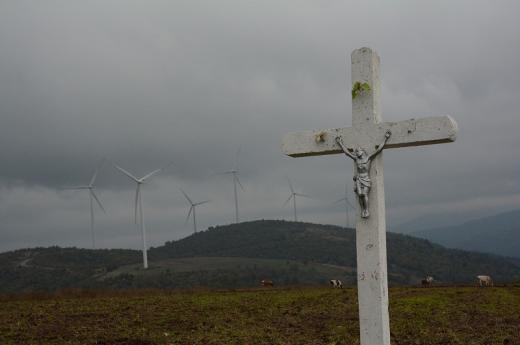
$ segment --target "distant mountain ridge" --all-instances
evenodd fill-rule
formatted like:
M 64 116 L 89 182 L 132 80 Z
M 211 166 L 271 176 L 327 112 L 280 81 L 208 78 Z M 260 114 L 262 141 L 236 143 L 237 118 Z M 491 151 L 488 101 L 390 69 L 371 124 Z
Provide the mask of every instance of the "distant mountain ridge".
M 491 216 L 469 221 L 460 225 L 423 230 L 412 232 L 411 235 L 417 237 L 424 238 L 447 247 L 495 254 L 520 258 L 520 210 L 515 210 Z
M 355 231 L 335 226 L 296 222 L 261 220 L 210 228 L 177 241 L 168 242 L 163 246 L 151 248 L 149 252 L 150 268 L 146 270 L 141 269 L 141 253 L 134 250 L 94 250 L 58 247 L 26 249 L 0 254 L 0 291 L 7 292 L 38 291 L 52 291 L 65 288 L 188 288 L 199 287 L 222 288 L 237 288 L 257 286 L 259 281 L 267 277 L 274 280 L 277 285 L 296 284 L 323 284 L 332 278 L 338 278 L 353 285 L 356 281 L 356 264 Z M 499 282 L 520 281 L 520 263 L 494 255 L 469 252 L 445 248 L 426 240 L 398 234 L 387 233 L 389 278 L 390 284 L 418 284 L 425 275 L 432 275 L 440 282 L 473 283 L 477 274 L 490 274 Z

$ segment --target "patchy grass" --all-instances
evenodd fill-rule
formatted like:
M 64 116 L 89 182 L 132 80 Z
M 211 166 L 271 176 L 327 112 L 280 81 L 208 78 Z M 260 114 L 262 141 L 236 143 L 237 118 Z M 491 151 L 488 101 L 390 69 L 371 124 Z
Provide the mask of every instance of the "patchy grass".
M 150 268 L 143 271 L 141 263 L 122 266 L 117 269 L 100 276 L 98 279 L 105 279 L 115 277 L 121 274 L 127 273 L 140 276 L 149 277 L 168 270 L 175 272 L 191 272 L 203 270 L 207 271 L 226 270 L 237 270 L 256 267 L 261 267 L 266 270 L 289 269 L 300 272 L 313 271 L 317 275 L 334 277 L 337 276 L 344 276 L 346 272 L 355 272 L 352 267 L 325 264 L 310 262 L 306 264 L 298 261 L 290 260 L 232 257 L 190 257 L 186 258 L 176 258 L 150 262 Z
M 101 292 L 70 292 L 59 295 L 25 295 L 0 297 L 0 344 L 141 344 L 327 344 L 359 344 L 356 290 L 351 288 L 340 290 L 310 287 L 281 289 L 260 289 L 233 291 L 164 291 L 144 290 Z M 435 288 L 394 288 L 390 290 L 392 344 L 520 344 L 520 287 L 502 287 L 481 289 L 473 287 L 439 287 Z

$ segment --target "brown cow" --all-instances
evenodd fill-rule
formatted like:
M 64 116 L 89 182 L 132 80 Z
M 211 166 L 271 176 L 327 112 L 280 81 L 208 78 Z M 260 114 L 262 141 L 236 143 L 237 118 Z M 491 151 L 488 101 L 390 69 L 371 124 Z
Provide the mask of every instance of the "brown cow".
M 270 280 L 265 279 L 261 280 L 261 285 L 264 287 L 273 287 L 274 285 L 273 281 L 271 280 Z

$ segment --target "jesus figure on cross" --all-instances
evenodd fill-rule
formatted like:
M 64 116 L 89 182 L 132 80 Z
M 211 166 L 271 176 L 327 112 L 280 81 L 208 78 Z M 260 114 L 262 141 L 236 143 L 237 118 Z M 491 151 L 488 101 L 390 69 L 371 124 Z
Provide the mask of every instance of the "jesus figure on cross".
M 368 218 L 369 214 L 368 195 L 371 187 L 370 170 L 371 161 L 382 151 L 387 141 L 391 135 L 391 131 L 387 130 L 383 141 L 372 154 L 368 155 L 366 151 L 360 147 L 356 148 L 353 155 L 345 145 L 341 136 L 337 136 L 335 139 L 337 143 L 348 157 L 354 160 L 355 164 L 356 173 L 353 178 L 355 182 L 354 192 L 356 193 L 361 209 L 361 218 Z

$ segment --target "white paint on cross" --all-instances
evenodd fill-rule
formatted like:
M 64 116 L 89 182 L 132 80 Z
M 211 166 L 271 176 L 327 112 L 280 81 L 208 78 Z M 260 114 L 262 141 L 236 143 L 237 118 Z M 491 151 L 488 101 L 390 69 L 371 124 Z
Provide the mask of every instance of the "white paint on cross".
M 344 153 L 334 139 L 340 135 L 343 139 L 344 145 L 351 150 L 361 146 L 369 154 L 373 152 L 381 142 L 387 130 L 391 130 L 391 136 L 384 148 L 393 148 L 453 142 L 456 138 L 457 130 L 457 123 L 449 116 L 432 117 L 395 122 L 382 122 L 380 107 L 379 56 L 369 48 L 362 48 L 352 52 L 352 82 L 353 86 L 358 82 L 362 85 L 366 83 L 369 87 L 360 88 L 359 92 L 352 100 L 352 127 L 288 133 L 283 140 L 283 150 L 286 155 L 298 157 Z M 360 333 L 361 345 L 390 345 L 388 301 L 385 206 L 383 175 L 383 165 L 382 152 L 371 163 L 370 176 L 372 184 L 369 196 L 370 218 L 358 218 L 356 225 L 357 269 Z

